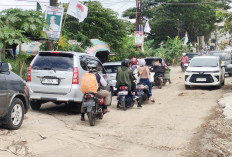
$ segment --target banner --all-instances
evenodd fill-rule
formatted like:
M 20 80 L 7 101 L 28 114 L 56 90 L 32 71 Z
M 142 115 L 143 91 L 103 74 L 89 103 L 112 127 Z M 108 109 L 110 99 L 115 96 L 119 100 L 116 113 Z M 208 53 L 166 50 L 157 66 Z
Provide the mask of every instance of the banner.
M 135 45 L 138 46 L 142 46 L 144 42 L 144 36 L 142 31 L 135 31 Z
M 79 22 L 83 22 L 86 17 L 87 17 L 88 11 L 88 7 L 87 7 L 79 2 L 77 1 L 79 0 L 70 0 L 69 6 L 68 7 L 67 14 L 68 14 L 80 20 L 79 21 Z
M 47 22 L 48 26 L 48 28 L 43 28 L 43 32 L 44 31 L 47 33 L 48 39 L 55 40 L 59 40 L 60 36 L 61 29 L 62 27 L 62 23 L 64 8 L 60 7 L 47 6 L 45 18 Z

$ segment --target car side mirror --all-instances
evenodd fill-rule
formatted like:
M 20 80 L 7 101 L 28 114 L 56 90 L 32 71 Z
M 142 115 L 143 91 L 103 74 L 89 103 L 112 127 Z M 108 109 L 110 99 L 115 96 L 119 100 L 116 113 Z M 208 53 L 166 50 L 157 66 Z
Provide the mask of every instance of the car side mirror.
M 9 69 L 9 64 L 5 62 L 0 62 L 0 72 L 7 72 L 11 69 Z

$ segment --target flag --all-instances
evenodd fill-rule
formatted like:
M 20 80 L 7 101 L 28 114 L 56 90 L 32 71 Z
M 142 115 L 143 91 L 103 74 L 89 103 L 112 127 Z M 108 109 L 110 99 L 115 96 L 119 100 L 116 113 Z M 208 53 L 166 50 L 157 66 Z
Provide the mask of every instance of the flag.
M 68 7 L 67 14 L 68 14 L 80 20 L 78 21 L 80 22 L 84 21 L 84 20 L 87 16 L 88 11 L 88 7 L 87 7 L 79 2 L 78 0 L 70 0 L 69 6 Z
M 185 35 L 184 45 L 186 45 L 188 42 L 188 36 L 187 31 Z
M 42 8 L 39 2 L 37 2 L 36 9 L 36 11 L 41 11 L 42 9 Z
M 149 24 L 148 20 L 145 25 L 144 32 L 146 33 L 150 33 L 151 29 L 149 25 Z

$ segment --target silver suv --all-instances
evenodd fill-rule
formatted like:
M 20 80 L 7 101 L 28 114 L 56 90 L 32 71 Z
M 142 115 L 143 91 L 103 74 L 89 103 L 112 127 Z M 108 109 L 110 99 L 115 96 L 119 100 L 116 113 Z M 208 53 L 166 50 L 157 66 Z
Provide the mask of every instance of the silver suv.
M 80 88 L 80 83 L 82 75 L 87 72 L 87 64 L 89 60 L 95 60 L 99 63 L 98 66 L 98 70 L 101 73 L 105 73 L 105 70 L 98 58 L 93 56 L 82 53 L 72 52 L 60 52 L 54 51 L 56 52 L 39 52 L 32 61 L 28 69 L 28 76 L 27 80 L 30 91 L 30 103 L 32 109 L 37 110 L 40 108 L 42 103 L 45 103 L 50 101 L 58 104 L 61 103 L 71 103 L 82 102 L 83 95 Z M 112 87 L 109 89 L 113 91 Z

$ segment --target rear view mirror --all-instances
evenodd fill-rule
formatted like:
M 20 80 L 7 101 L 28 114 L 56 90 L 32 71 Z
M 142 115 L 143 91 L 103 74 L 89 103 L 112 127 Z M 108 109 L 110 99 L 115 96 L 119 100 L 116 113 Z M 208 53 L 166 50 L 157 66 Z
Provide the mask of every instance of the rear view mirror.
M 5 62 L 0 62 L 0 72 L 8 72 L 9 70 L 9 64 Z

